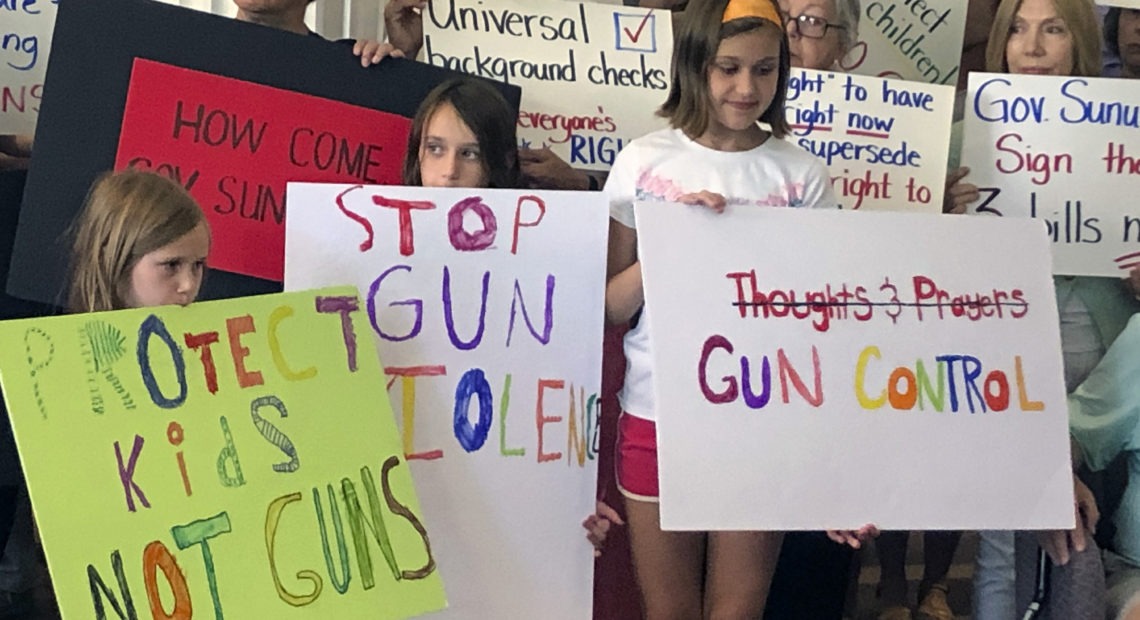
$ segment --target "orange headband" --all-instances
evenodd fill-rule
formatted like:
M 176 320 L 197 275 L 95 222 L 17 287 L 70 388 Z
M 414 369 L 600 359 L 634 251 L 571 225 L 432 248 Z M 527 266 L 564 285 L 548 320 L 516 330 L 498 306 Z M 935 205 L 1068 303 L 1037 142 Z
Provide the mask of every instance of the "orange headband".
M 755 17 L 769 21 L 782 28 L 782 20 L 770 0 L 729 0 L 723 14 L 722 24 L 738 18 Z

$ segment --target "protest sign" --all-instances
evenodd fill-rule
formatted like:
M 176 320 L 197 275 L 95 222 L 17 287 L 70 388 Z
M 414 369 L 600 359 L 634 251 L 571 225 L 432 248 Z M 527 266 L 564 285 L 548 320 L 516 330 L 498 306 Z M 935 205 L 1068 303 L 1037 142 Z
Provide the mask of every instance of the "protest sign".
M 1037 222 L 907 214 L 731 208 L 723 215 L 676 205 L 640 204 L 637 208 L 639 243 L 652 348 L 658 422 L 662 526 L 667 529 L 726 530 L 855 529 L 872 522 L 882 529 L 999 529 L 1072 528 L 1072 483 L 1057 315 L 1045 241 Z
M 951 87 L 840 73 L 793 69 L 789 81 L 786 116 L 792 128 L 789 140 L 820 158 L 828 167 L 834 191 L 844 209 L 919 211 L 940 213 L 942 209 L 954 92 Z
M 518 122 L 521 145 L 536 148 L 548 147 L 574 168 L 608 171 L 616 155 L 628 141 L 665 126 L 665 120 L 653 114 L 668 95 L 673 40 L 671 14 L 663 10 L 608 6 L 591 2 L 571 2 L 524 0 L 442 0 L 430 3 L 424 11 L 424 58 L 428 63 L 524 87 Z
M 245 618 L 405 618 L 442 608 L 445 604 L 433 546 L 400 447 L 361 300 L 348 287 L 200 304 L 1 322 L 0 375 L 62 617 L 156 617 L 225 616 Z
M 1054 274 L 1126 277 L 1128 271 L 1140 264 L 1140 210 L 1131 199 L 1140 181 L 1140 95 L 1140 84 L 1130 80 L 1071 77 L 971 74 L 966 111 L 962 163 L 972 169 L 968 181 L 980 187 L 981 199 L 971 208 L 974 213 L 1043 219 L 1052 245 Z
M 29 174 L 7 291 L 16 296 L 51 303 L 64 287 L 68 227 L 96 176 L 112 168 L 129 166 L 152 169 L 190 187 L 211 220 L 215 241 L 210 259 L 213 272 L 202 288 L 204 299 L 280 291 L 285 180 L 392 181 L 406 146 L 407 127 L 422 100 L 433 87 L 458 74 L 416 62 L 393 58 L 364 69 L 351 46 L 147 0 L 101 0 L 97 2 L 66 2 L 59 8 L 32 169 Z M 512 107 L 518 103 L 518 87 L 495 83 Z
M 954 86 L 958 81 L 968 3 L 958 0 L 836 0 L 837 3 L 853 3 L 857 9 L 862 4 L 861 17 L 858 26 L 858 40 L 839 64 L 842 70 L 855 73 Z
M 1136 9 L 1140 9 L 1140 0 L 1098 0 L 1097 4 L 1105 6 Z
M 0 134 L 30 134 L 34 131 L 42 97 L 44 80 L 58 0 L 7 0 L 0 3 Z
M 606 200 L 601 193 L 290 184 L 285 286 L 289 289 L 336 281 L 357 284 L 388 375 L 389 392 L 402 425 L 403 448 L 420 495 L 449 597 L 449 618 L 591 618 L 593 557 L 580 523 L 594 508 L 603 312 L 604 252 L 607 224 Z

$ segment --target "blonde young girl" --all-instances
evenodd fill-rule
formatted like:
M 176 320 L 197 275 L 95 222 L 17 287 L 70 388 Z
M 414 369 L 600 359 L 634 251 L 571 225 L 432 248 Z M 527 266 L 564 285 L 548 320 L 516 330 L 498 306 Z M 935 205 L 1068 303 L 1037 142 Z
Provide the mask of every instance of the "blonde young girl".
M 753 205 L 762 197 L 792 207 L 837 207 L 825 168 L 813 156 L 780 139 L 789 129 L 783 113 L 789 69 L 789 44 L 774 0 L 695 0 L 689 4 L 674 49 L 671 92 L 659 112 L 672 126 L 633 141 L 618 155 L 605 188 L 612 201 L 606 312 L 612 323 L 634 323 L 623 342 L 628 366 L 619 399 L 624 412 L 619 423 L 618 482 L 625 498 L 634 565 L 648 618 L 756 618 L 762 614 L 782 537 L 780 532 L 664 532 L 659 523 L 655 421 L 656 415 L 649 358 L 652 344 L 646 326 L 642 280 L 638 257 L 633 201 L 684 202 L 722 212 L 728 204 Z
M 201 285 L 210 244 L 209 228 L 198 204 L 179 184 L 152 173 L 129 170 L 105 175 L 95 181 L 73 228 L 74 240 L 71 259 L 68 311 L 78 313 L 174 304 L 186 305 L 195 300 Z

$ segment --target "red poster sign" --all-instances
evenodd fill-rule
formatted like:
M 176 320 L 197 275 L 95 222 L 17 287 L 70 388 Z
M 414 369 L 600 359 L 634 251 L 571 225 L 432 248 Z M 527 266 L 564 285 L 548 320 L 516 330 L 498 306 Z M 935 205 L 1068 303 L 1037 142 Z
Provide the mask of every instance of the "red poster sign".
M 211 267 L 281 282 L 283 278 L 286 182 L 292 181 L 379 184 L 399 184 L 402 159 L 411 123 L 409 118 L 313 96 L 135 58 L 132 70 L 114 168 L 152 169 L 183 184 L 200 203 L 212 228 Z

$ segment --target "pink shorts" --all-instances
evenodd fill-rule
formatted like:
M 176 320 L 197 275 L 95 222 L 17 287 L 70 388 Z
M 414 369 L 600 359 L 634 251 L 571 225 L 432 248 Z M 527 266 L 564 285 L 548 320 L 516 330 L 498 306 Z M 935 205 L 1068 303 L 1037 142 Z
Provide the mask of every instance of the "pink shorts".
M 659 496 L 656 427 L 655 422 L 623 412 L 619 419 L 617 452 L 615 462 L 618 487 L 622 494 L 628 498 L 640 501 L 657 502 Z

